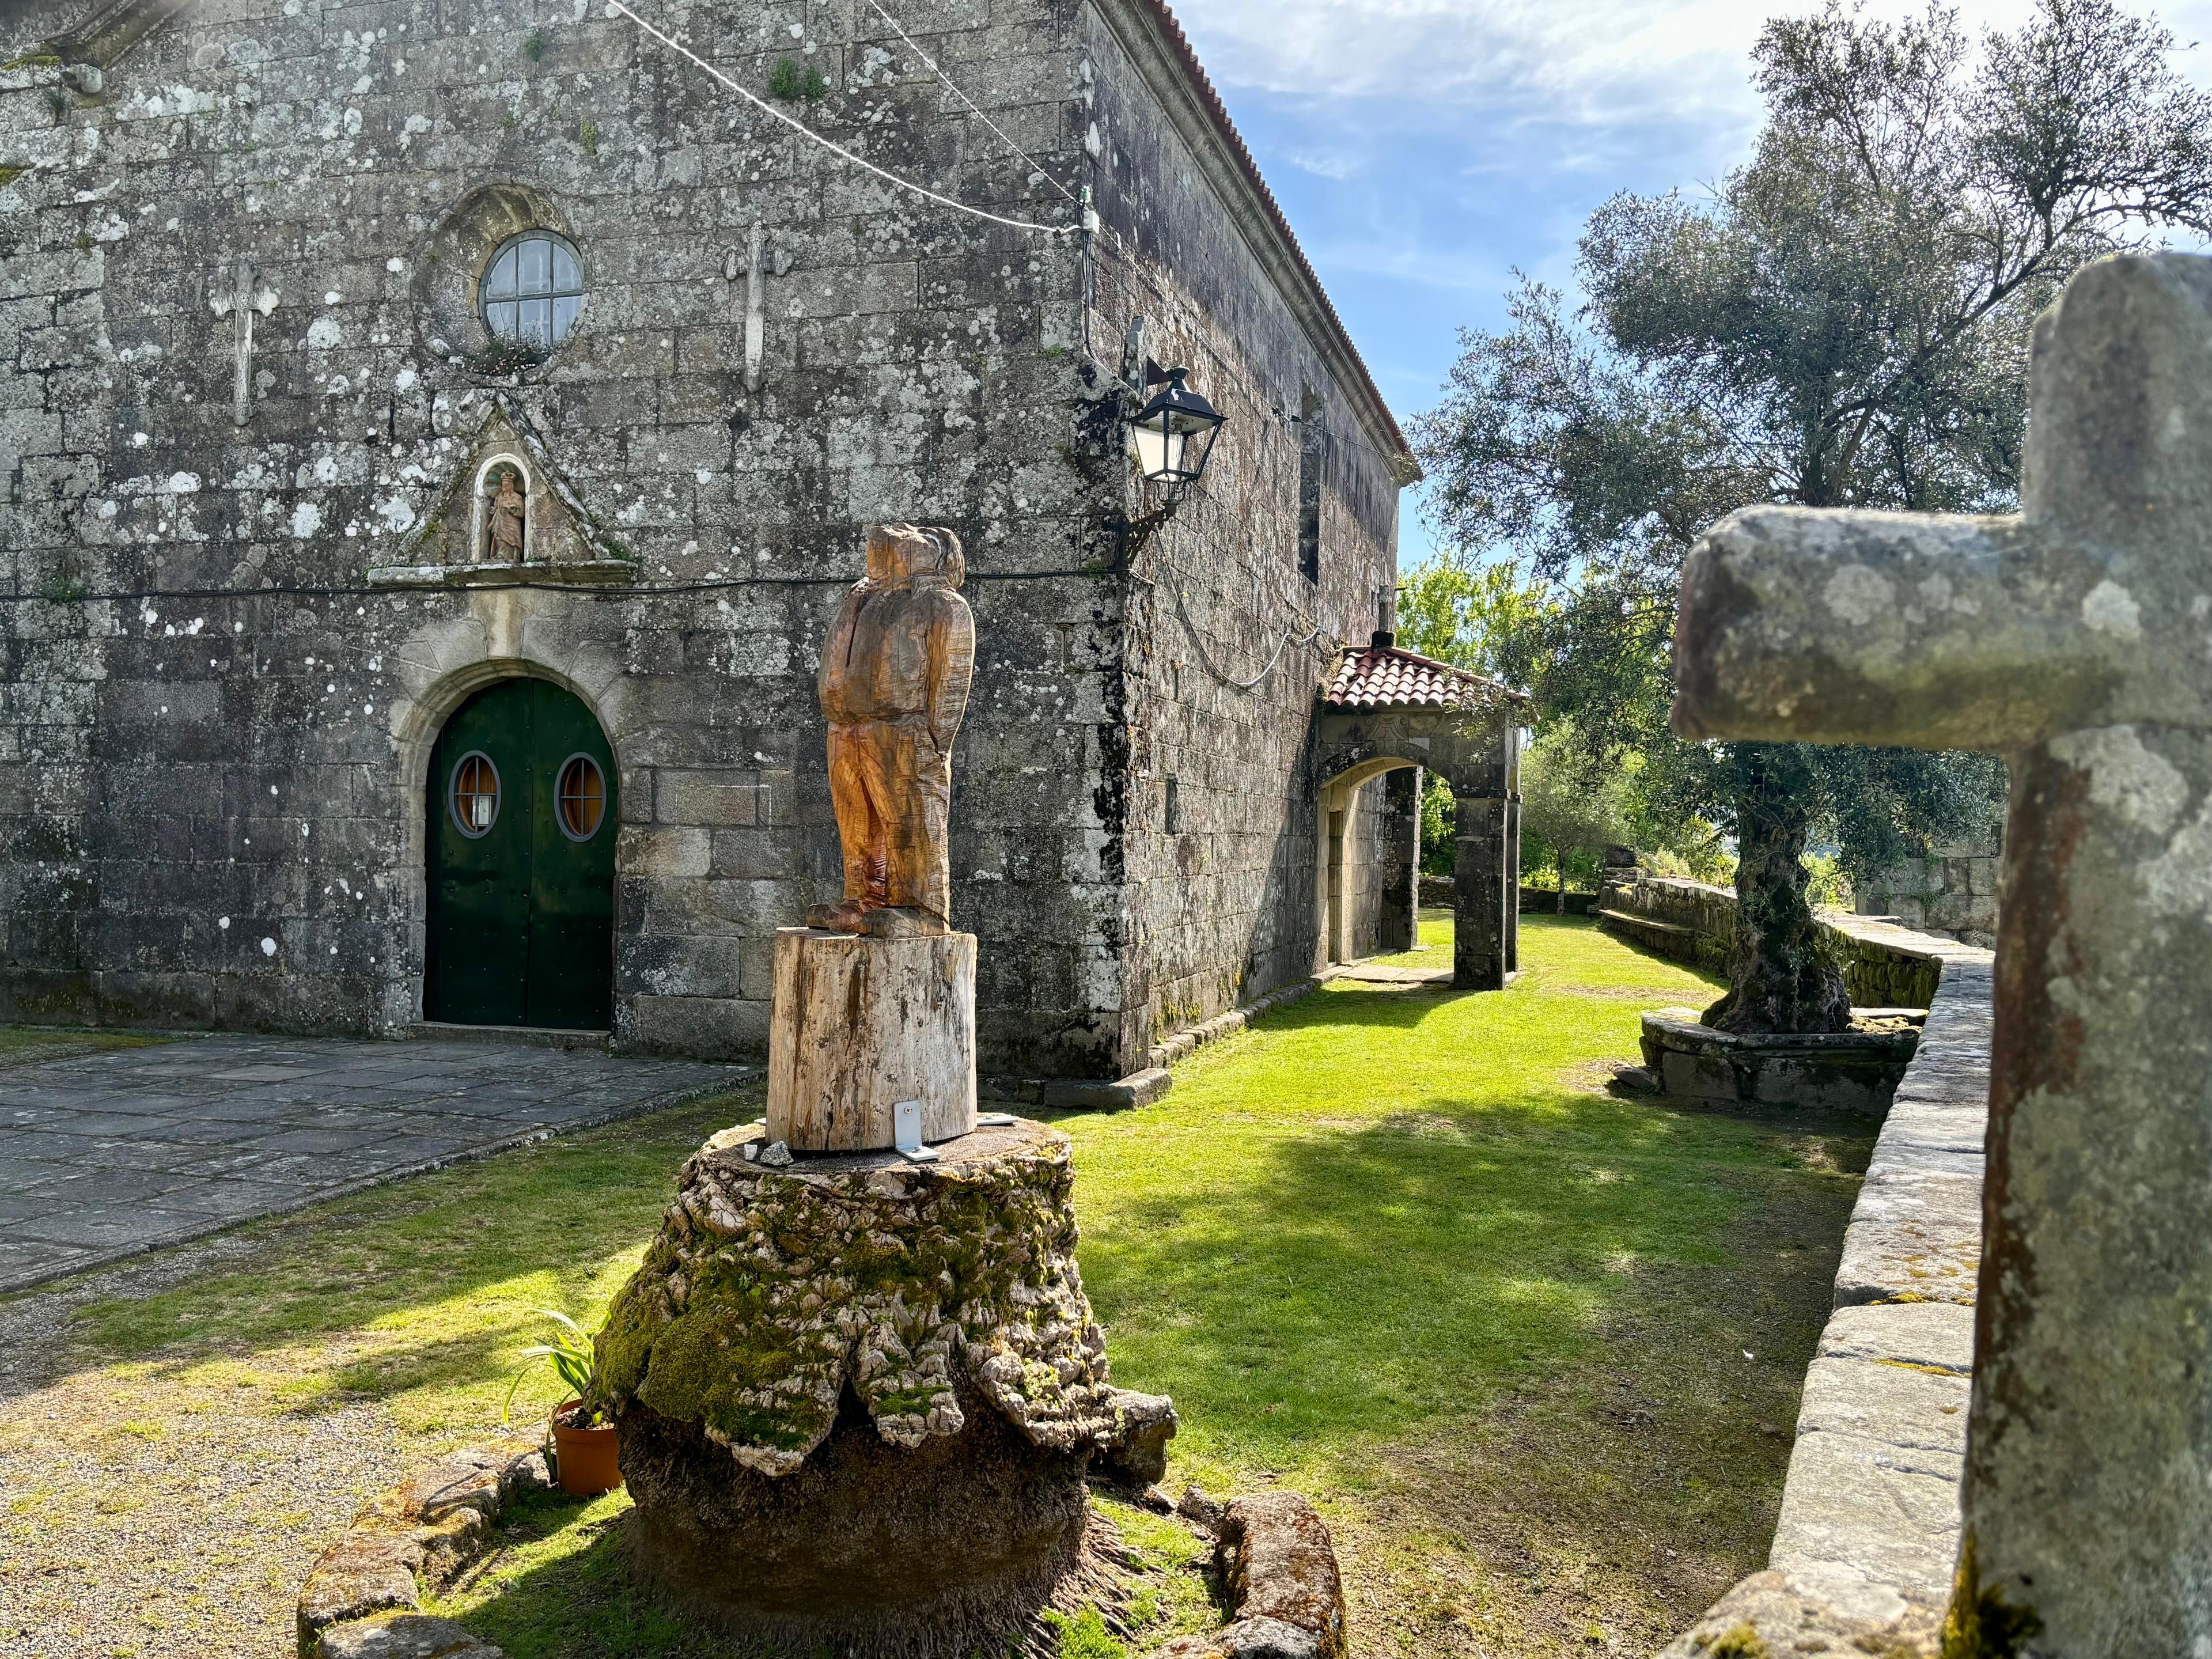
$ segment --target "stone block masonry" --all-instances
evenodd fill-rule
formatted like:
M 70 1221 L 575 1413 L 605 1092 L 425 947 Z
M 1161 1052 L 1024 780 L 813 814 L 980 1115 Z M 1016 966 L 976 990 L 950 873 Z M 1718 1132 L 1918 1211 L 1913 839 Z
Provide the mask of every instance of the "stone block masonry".
M 1735 937 L 1736 896 L 1729 890 L 1682 878 L 1665 878 L 1638 872 L 1609 874 L 1594 907 L 1601 924 L 1656 954 L 1717 971 L 1724 971 Z M 1887 917 L 1822 910 L 1817 918 L 1830 949 L 1836 953 L 1855 1005 L 1864 1007 L 1926 1007 L 1934 995 L 1945 962 L 1984 960 L 1987 948 L 1905 927 Z
M 812 668 L 867 521 L 905 517 L 958 529 L 983 647 L 954 770 L 957 925 L 979 935 L 978 1056 L 985 1073 L 1106 1080 L 1139 1072 L 1158 1042 L 1313 971 L 1316 824 L 1308 764 L 1316 672 L 1334 644 L 1374 629 L 1392 580 L 1403 441 L 1153 0 L 1024 0 L 906 19 L 921 46 L 1058 180 L 1093 186 L 1102 226 L 1085 246 L 957 216 L 854 171 L 739 103 L 617 20 L 499 5 L 447 14 L 395 0 L 204 0 L 102 60 L 96 97 L 62 70 L 123 35 L 64 37 L 0 76 L 0 343 L 10 369 L 0 424 L 0 538 L 15 566 L 0 675 L 0 1019 L 396 1033 L 422 1012 L 429 754 L 448 715 L 503 675 L 548 678 L 584 700 L 617 758 L 614 1036 L 630 1048 L 756 1057 L 765 1037 L 773 933 L 838 884 Z M 866 9 L 746 4 L 674 16 L 692 46 L 750 86 L 787 54 L 821 70 L 830 90 L 802 118 L 883 164 L 1013 218 L 1065 223 L 1073 206 L 994 139 Z M 1123 340 L 1140 316 L 1144 354 L 1184 365 L 1231 421 L 1206 483 L 1156 534 L 1126 530 L 1158 506 L 1129 475 L 1117 422 Z M 566 238 L 583 271 L 575 330 L 542 365 L 491 374 L 473 286 L 506 238 L 529 228 Z M 479 544 L 471 479 L 496 455 L 528 472 L 528 522 L 570 569 L 420 588 L 406 573 L 465 565 Z M 9 61 L 70 15 L 0 24 Z

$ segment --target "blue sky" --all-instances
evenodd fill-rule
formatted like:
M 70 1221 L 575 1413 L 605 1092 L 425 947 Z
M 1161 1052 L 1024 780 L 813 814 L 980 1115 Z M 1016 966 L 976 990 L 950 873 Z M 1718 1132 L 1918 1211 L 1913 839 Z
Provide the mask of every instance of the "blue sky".
M 1696 0 L 1181 0 L 1175 8 L 1401 422 L 1436 402 L 1462 325 L 1497 326 L 1514 269 L 1565 284 L 1583 221 L 1613 191 L 1700 188 L 1745 159 L 1760 113 L 1748 83 L 1748 52 L 1764 17 L 1812 6 Z M 2181 43 L 2212 40 L 2212 0 L 2155 8 Z M 1970 27 L 2015 26 L 2031 9 L 2025 0 L 1963 0 L 1962 19 Z M 1401 536 L 1401 564 L 1419 563 L 1431 544 L 1418 510 L 1407 512 Z M 2178 60 L 2192 78 L 2212 82 L 2212 46 Z M 1887 16 L 1920 9 L 1879 0 L 1869 9 Z

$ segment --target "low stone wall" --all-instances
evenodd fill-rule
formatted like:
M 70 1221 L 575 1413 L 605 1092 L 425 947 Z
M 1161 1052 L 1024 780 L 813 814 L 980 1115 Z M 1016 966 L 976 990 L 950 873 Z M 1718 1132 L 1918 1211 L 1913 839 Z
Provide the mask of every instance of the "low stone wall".
M 1688 879 L 1662 877 L 1637 870 L 1622 872 L 1609 872 L 1599 895 L 1595 913 L 1604 927 L 1663 957 L 1716 971 L 1724 967 L 1733 945 L 1736 902 L 1732 891 Z
M 1834 1310 L 1808 1371 L 1768 1570 L 1740 1583 L 1664 1653 L 1663 1659 L 1707 1659 L 1718 1651 L 1783 1659 L 1854 1650 L 1898 1656 L 1933 1655 L 1959 1544 L 1959 1503 L 1971 1375 L 1991 1028 L 1992 959 L 1989 952 L 1891 927 L 1884 948 L 1914 951 L 1935 963 L 1939 977 L 1917 1053 L 1898 1087 L 1848 1229 L 1834 1291 Z
M 1862 914 L 1887 914 L 1905 926 L 1986 949 L 1994 944 L 2002 857 L 2000 848 L 1992 843 L 1937 847 L 1928 858 L 1909 860 L 1854 882 L 1855 906 Z
M 409 1656 L 439 1656 L 439 1659 L 501 1659 L 501 1650 L 473 1639 L 461 1626 L 420 1613 L 422 1594 L 445 1588 L 487 1550 L 504 1504 L 516 1493 L 551 1485 L 541 1453 L 512 1442 L 450 1455 L 370 1501 L 317 1562 L 300 1595 L 295 1612 L 300 1659 L 405 1659 Z
M 1723 971 L 1734 943 L 1736 900 L 1732 890 L 1686 879 L 1656 876 L 1638 871 L 1608 878 L 1598 898 L 1597 915 L 1605 927 L 1662 956 L 1713 971 Z M 1899 926 L 1891 920 L 1829 910 L 1818 915 L 1856 1006 L 1865 1007 L 1929 1007 L 1945 962 L 1963 952 L 1966 958 L 1987 955 L 1980 948 Z
M 1557 914 L 1559 910 L 1559 897 L 1557 889 L 1524 886 L 1518 889 L 1518 908 L 1522 914 Z M 1569 890 L 1564 912 L 1571 915 L 1585 916 L 1593 914 L 1598 901 L 1596 895 Z

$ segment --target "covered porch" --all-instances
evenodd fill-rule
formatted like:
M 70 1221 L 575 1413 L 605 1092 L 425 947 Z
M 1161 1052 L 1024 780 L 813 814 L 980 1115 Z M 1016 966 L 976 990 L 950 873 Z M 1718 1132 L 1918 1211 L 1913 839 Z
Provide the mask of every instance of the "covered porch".
M 1420 850 L 1420 805 L 1426 772 L 1446 780 L 1455 802 L 1454 986 L 1467 989 L 1502 989 L 1517 969 L 1519 830 L 1519 728 L 1527 697 L 1493 680 L 1396 647 L 1392 633 L 1378 630 L 1367 647 L 1342 653 L 1322 692 L 1315 749 L 1321 850 L 1316 873 L 1316 971 L 1355 958 L 1352 908 L 1363 838 L 1358 815 L 1377 810 L 1363 786 L 1382 776 L 1380 951 L 1411 950 L 1416 942 Z

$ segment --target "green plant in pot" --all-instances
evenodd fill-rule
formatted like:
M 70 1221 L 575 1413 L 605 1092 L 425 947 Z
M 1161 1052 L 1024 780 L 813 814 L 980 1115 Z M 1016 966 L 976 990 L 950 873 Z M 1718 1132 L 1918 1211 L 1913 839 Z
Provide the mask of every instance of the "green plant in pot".
M 592 1497 L 622 1485 L 618 1458 L 618 1432 L 600 1406 L 596 1352 L 592 1339 L 569 1316 L 554 1310 L 534 1310 L 556 1323 L 550 1340 L 526 1347 L 502 1407 L 502 1421 L 511 1423 L 511 1403 L 523 1379 L 538 1360 L 550 1361 L 570 1395 L 554 1408 L 549 1424 L 559 1483 L 564 1492 L 577 1497 Z

